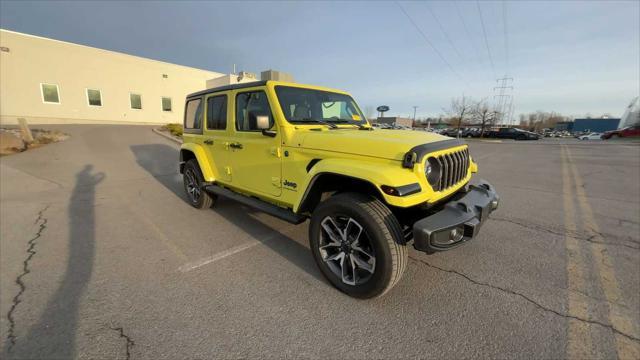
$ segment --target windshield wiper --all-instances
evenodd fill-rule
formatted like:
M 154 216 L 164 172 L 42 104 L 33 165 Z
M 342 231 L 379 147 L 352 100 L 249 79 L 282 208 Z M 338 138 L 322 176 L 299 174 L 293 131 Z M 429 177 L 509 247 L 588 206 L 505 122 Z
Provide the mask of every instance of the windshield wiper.
M 371 128 L 362 124 L 352 123 L 351 120 L 347 119 L 338 118 L 334 119 L 328 120 L 328 122 L 337 123 L 344 123 L 350 125 L 352 125 L 358 127 L 358 129 L 363 130 L 368 130 Z
M 328 122 L 320 120 L 309 118 L 302 118 L 304 119 L 294 120 L 288 120 L 292 123 L 317 123 L 325 125 L 331 128 L 332 129 L 334 129 L 339 128 L 335 124 Z

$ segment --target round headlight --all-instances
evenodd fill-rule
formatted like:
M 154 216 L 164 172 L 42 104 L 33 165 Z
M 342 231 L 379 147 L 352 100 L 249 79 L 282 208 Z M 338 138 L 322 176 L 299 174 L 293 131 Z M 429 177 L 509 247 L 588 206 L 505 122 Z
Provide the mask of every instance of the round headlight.
M 433 186 L 438 182 L 441 176 L 441 166 L 439 161 L 433 157 L 429 157 L 425 165 L 425 174 L 429 183 Z

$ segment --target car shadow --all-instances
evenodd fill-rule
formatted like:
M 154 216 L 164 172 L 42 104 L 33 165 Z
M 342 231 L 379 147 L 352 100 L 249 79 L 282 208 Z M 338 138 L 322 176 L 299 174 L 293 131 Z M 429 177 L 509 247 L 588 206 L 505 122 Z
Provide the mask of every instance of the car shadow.
M 80 300 L 86 289 L 92 274 L 95 255 L 95 188 L 97 184 L 104 180 L 105 176 L 103 172 L 93 173 L 93 165 L 86 165 L 81 171 L 76 174 L 76 182 L 69 201 L 69 226 L 68 255 L 66 269 L 59 286 L 48 302 L 38 321 L 32 326 L 24 337 L 18 337 L 14 349 L 10 349 L 2 358 L 65 358 L 76 358 L 76 337 L 78 321 Z
M 224 198 L 219 198 L 211 210 L 215 212 L 250 236 L 257 240 L 288 261 L 318 280 L 325 281 L 320 272 L 315 265 L 311 252 L 308 248 L 280 231 L 262 222 L 254 216 L 258 212 L 249 207 Z M 187 201 L 184 191 L 181 177 L 177 172 L 178 151 L 173 147 L 163 144 L 147 144 L 143 145 L 134 145 L 130 147 L 136 158 L 137 163 L 161 184 L 184 201 Z

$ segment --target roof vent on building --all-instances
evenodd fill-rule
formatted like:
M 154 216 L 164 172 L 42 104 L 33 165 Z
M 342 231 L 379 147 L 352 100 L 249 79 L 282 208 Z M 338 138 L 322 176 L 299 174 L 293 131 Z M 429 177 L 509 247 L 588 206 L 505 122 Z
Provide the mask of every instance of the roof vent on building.
M 280 81 L 289 82 L 293 82 L 294 80 L 292 75 L 288 73 L 283 72 L 274 70 L 267 70 L 261 72 L 261 80 L 265 81 L 269 80 Z
M 248 72 L 242 71 L 241 70 L 238 74 L 238 77 L 237 81 L 240 82 L 244 80 L 245 81 L 255 81 L 256 79 L 256 74 Z

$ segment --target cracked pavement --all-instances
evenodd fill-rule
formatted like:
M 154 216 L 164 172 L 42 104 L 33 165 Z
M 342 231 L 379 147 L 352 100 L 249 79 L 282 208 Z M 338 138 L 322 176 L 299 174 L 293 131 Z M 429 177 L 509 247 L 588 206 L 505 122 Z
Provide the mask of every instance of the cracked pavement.
M 570 140 L 548 139 L 535 142 L 470 143 L 472 155 L 479 160 L 480 175 L 495 185 L 502 198 L 501 207 L 484 226 L 478 238 L 455 250 L 431 256 L 410 250 L 411 261 L 402 281 L 383 298 L 366 301 L 350 299 L 330 287 L 317 271 L 308 248 L 306 223 L 297 227 L 223 199 L 210 211 L 194 211 L 184 200 L 181 179 L 176 170 L 177 145 L 155 134 L 147 126 L 49 126 L 71 134 L 70 140 L 0 159 L 0 358 L 109 358 L 132 359 L 217 358 L 509 358 L 517 359 L 583 357 L 607 359 L 630 353 L 623 346 L 640 346 L 638 328 L 640 321 L 640 145 L 629 142 L 586 143 Z M 561 144 L 567 144 L 587 201 L 579 202 L 578 186 L 571 182 L 575 229 L 565 224 L 563 169 L 566 165 Z M 569 240 L 574 240 L 580 252 L 581 286 L 576 288 L 568 249 Z M 572 344 L 575 327 L 588 331 L 589 338 L 576 357 Z M 602 276 L 600 268 L 615 277 Z M 577 313 L 572 304 L 584 306 Z

